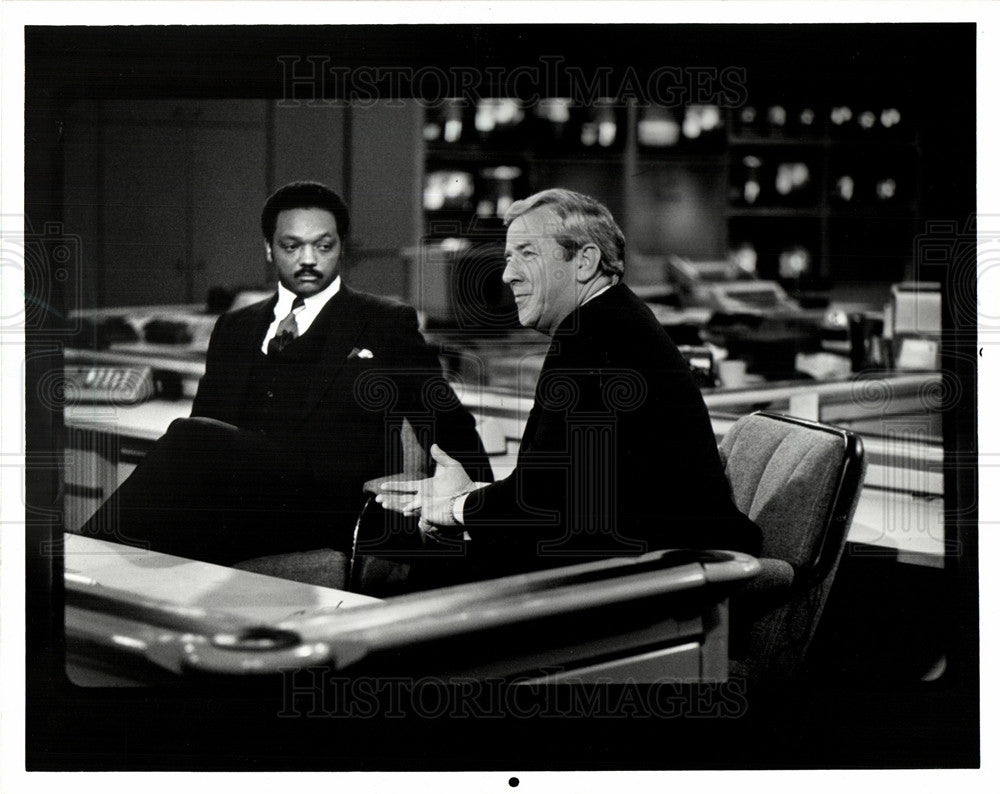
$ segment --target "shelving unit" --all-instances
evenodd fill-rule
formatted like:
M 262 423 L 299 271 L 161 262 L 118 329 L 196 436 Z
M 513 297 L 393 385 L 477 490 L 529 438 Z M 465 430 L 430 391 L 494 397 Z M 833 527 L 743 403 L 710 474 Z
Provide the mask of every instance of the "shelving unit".
M 746 121 L 755 113 L 746 106 L 728 114 L 729 190 L 727 213 L 730 246 L 748 243 L 758 252 L 758 272 L 794 288 L 828 289 L 832 284 L 856 281 L 892 282 L 906 278 L 913 238 L 917 232 L 920 206 L 919 142 L 908 109 L 890 105 L 873 109 L 828 103 L 811 108 L 800 105 L 785 113 L 787 123 L 792 115 L 800 122 L 790 128 L 798 134 L 790 135 L 786 127 Z M 806 167 L 809 178 L 803 189 L 787 189 L 783 196 L 774 189 L 780 180 L 778 169 L 799 163 Z M 797 244 L 808 253 L 813 264 L 797 279 L 781 263 L 781 253 Z M 749 202 L 744 190 L 756 177 L 762 192 Z M 810 115 L 811 124 L 801 124 L 802 115 Z M 770 107 L 756 114 L 771 117 Z
M 470 238 L 480 248 L 488 241 L 499 242 L 504 234 L 496 204 L 557 185 L 587 193 L 605 203 L 622 224 L 628 244 L 627 281 L 646 288 L 663 283 L 667 255 L 674 254 L 693 259 L 723 259 L 739 248 L 752 248 L 760 277 L 777 280 L 793 292 L 823 293 L 834 286 L 858 282 L 887 284 L 910 277 L 912 241 L 919 230 L 921 176 L 919 132 L 906 98 L 886 97 L 883 102 L 868 105 L 826 100 L 810 105 L 763 99 L 754 105 L 704 111 L 711 123 L 695 137 L 687 137 L 690 109 L 648 108 L 631 105 L 564 108 L 566 121 L 557 125 L 523 106 L 504 124 L 488 129 L 473 106 L 451 105 L 425 116 L 424 179 L 448 172 L 465 175 L 466 194 L 440 208 L 428 208 L 425 195 L 424 228 L 425 239 Z M 500 166 L 515 174 L 500 190 L 486 172 Z M 615 134 L 599 141 L 593 130 L 602 123 Z M 452 140 L 443 139 L 449 121 Z

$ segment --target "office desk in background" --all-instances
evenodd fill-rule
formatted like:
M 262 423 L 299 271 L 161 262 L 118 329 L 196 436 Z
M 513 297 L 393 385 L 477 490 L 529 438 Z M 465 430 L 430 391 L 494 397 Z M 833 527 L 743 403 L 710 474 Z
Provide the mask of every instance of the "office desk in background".
M 808 392 L 820 395 L 821 420 L 833 424 L 866 421 L 873 426 L 863 432 L 868 466 L 862 497 L 848 538 L 851 553 L 894 557 L 901 562 L 941 568 L 947 555 L 956 553 L 944 536 L 943 451 L 940 443 L 913 430 L 920 422 L 893 420 L 889 412 L 915 410 L 929 400 L 927 394 L 940 376 L 905 374 L 874 382 L 879 392 L 895 395 L 867 408 L 855 392 L 862 391 L 866 382 L 821 384 L 805 382 L 732 391 L 716 390 L 705 394 L 718 440 L 742 413 L 760 409 L 785 411 L 791 395 Z M 191 400 L 154 400 L 130 406 L 83 404 L 69 406 L 66 411 L 67 437 L 65 524 L 69 530 L 77 529 L 124 480 L 174 419 L 190 415 Z M 464 404 L 474 415 L 496 476 L 505 477 L 514 466 L 521 434 L 532 400 L 494 391 L 455 388 Z

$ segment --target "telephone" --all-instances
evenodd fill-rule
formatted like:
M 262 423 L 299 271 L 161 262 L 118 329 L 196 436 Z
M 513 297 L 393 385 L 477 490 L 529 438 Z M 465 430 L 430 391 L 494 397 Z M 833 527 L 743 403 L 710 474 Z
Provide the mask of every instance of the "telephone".
M 181 379 L 176 374 L 162 371 L 155 371 L 149 366 L 123 366 L 119 365 L 75 366 L 65 366 L 65 393 L 68 400 L 125 405 L 138 403 L 156 396 L 168 399 L 178 399 L 181 395 Z

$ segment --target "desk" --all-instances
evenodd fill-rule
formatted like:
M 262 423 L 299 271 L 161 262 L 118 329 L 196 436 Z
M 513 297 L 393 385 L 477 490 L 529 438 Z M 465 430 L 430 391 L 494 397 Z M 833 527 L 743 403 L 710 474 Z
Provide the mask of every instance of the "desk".
M 191 625 L 209 625 L 221 631 L 255 624 L 274 625 L 302 614 L 351 608 L 381 602 L 368 596 L 303 584 L 67 533 L 63 547 L 67 587 L 84 597 L 90 592 L 150 605 L 169 605 L 181 622 L 190 621 Z M 99 614 L 103 610 L 75 607 L 72 590 L 66 606 L 66 625 L 69 642 L 67 672 L 72 682 L 85 686 L 126 686 L 162 679 L 150 670 L 129 671 L 116 668 L 115 660 L 103 661 L 104 653 L 92 653 L 110 637 L 131 637 L 137 642 L 146 642 L 135 622 Z M 169 623 L 171 614 L 163 616 Z
M 945 557 L 957 551 L 947 546 L 944 529 L 942 447 L 921 437 L 893 437 L 891 422 L 883 434 L 866 434 L 864 438 L 869 465 L 859 507 L 847 541 L 860 553 L 874 553 L 895 556 L 899 561 L 943 568 Z M 68 429 L 67 462 L 66 527 L 78 529 L 131 471 L 172 420 L 190 414 L 190 401 L 170 402 L 155 400 L 132 406 L 77 405 L 66 409 Z M 478 419 L 496 477 L 507 476 L 515 463 L 518 443 L 532 401 L 486 390 L 474 392 L 458 388 L 459 396 Z M 744 409 L 781 399 L 797 389 L 811 389 L 843 395 L 850 393 L 850 384 L 807 384 L 789 388 L 771 388 L 706 394 L 706 401 L 712 411 L 739 406 Z M 925 376 L 899 376 L 893 382 L 893 388 L 914 390 L 928 382 Z M 713 426 L 718 440 L 734 424 L 735 417 L 712 413 Z M 487 431 L 499 432 L 500 439 L 491 439 Z M 504 454 L 494 454 L 494 450 L 507 445 Z
M 248 622 L 279 622 L 292 613 L 302 610 L 334 608 L 345 609 L 381 601 L 368 596 L 299 583 L 226 567 L 135 548 L 85 536 L 65 534 L 64 564 L 66 575 L 78 575 L 93 580 L 102 587 L 125 591 L 150 600 L 163 600 L 183 607 L 221 612 Z
M 434 678 L 439 681 L 493 677 L 528 682 L 721 681 L 728 676 L 728 594 L 759 571 L 759 562 L 744 554 L 711 552 L 656 552 L 636 558 L 605 560 L 393 598 L 386 601 L 286 581 L 68 534 L 65 543 L 68 675 L 80 685 L 133 684 L 181 680 L 184 674 L 203 674 L 243 680 L 308 668 L 324 668 L 345 676 L 380 675 Z M 134 675 L 120 672 L 127 660 L 144 668 Z

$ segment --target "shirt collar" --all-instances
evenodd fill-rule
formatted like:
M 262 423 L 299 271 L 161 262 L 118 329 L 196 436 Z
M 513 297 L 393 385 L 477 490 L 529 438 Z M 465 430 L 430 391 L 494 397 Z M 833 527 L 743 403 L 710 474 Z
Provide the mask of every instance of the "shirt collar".
M 318 313 L 332 297 L 339 292 L 341 285 L 341 278 L 339 273 L 332 282 L 321 292 L 304 298 L 305 308 L 312 313 Z M 290 312 L 296 295 L 279 282 L 278 287 L 278 299 L 275 308 L 275 317 L 282 317 Z
M 577 329 L 576 320 L 571 322 L 570 317 L 579 317 L 584 306 L 610 290 L 622 284 L 620 278 L 589 297 L 575 308 L 569 315 L 561 321 L 555 330 L 552 334 L 553 338 L 558 334 L 575 333 Z
M 608 291 L 610 289 L 618 284 L 620 282 L 616 277 L 612 282 L 589 297 L 584 301 L 580 305 L 582 306 Z

